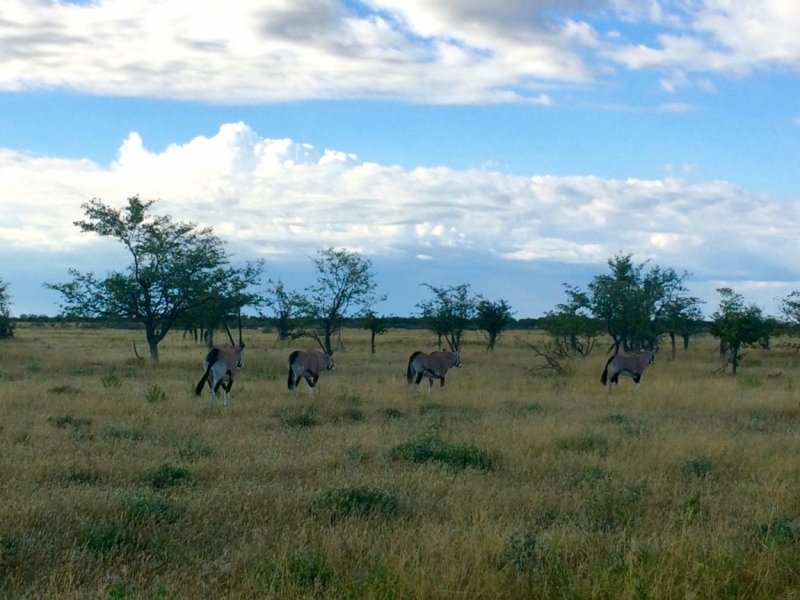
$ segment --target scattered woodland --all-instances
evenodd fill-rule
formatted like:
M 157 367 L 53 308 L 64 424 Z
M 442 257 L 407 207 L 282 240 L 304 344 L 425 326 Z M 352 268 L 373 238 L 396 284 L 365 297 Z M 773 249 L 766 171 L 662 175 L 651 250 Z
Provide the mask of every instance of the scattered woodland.
M 62 296 L 61 313 L 55 317 L 12 316 L 13 282 L 0 281 L 0 503 L 0 596 L 11 598 L 417 598 L 795 598 L 800 587 L 800 482 L 798 476 L 800 405 L 797 334 L 800 323 L 800 294 L 783 298 L 778 315 L 769 315 L 730 288 L 721 288 L 719 306 L 707 309 L 689 290 L 690 275 L 617 255 L 585 288 L 565 284 L 564 301 L 536 321 L 516 319 L 510 303 L 474 292 L 469 285 L 423 284 L 416 314 L 402 318 L 379 314 L 382 297 L 368 259 L 345 249 L 323 248 L 313 259 L 317 277 L 304 290 L 288 290 L 278 277 L 265 281 L 264 263 L 233 264 L 213 231 L 152 214 L 152 203 L 133 198 L 120 210 L 95 200 L 84 205 L 86 220 L 75 223 L 82 231 L 121 242 L 130 253 L 130 265 L 102 276 L 72 270 L 67 282 L 45 284 Z M 225 344 L 237 326 L 246 345 L 243 371 L 237 374 L 227 409 L 193 393 L 209 347 Z M 412 351 L 458 348 L 464 368 L 448 371 L 447 387 L 415 390 L 406 383 L 406 366 Z M 292 350 L 310 347 L 336 354 L 336 372 L 323 374 L 314 393 L 287 391 L 287 358 Z M 599 375 L 611 354 L 659 348 L 655 364 L 644 372 L 640 391 L 626 378 L 614 390 L 602 387 Z

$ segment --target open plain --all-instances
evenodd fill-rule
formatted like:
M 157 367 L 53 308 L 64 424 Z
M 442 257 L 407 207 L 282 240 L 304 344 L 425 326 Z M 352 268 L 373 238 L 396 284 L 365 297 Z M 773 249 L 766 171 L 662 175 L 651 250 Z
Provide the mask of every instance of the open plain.
M 738 376 L 713 374 L 719 363 L 712 338 L 700 338 L 673 362 L 664 346 L 636 392 L 629 377 L 609 393 L 599 384 L 605 349 L 576 364 L 567 376 L 528 370 L 537 359 L 513 340 L 535 334 L 508 331 L 491 354 L 473 333 L 462 350 L 463 367 L 450 372 L 445 391 L 410 393 L 404 378 L 410 352 L 434 349 L 434 340 L 426 332 L 393 330 L 378 339 L 377 354 L 369 355 L 368 332 L 345 330 L 334 373 L 324 373 L 312 398 L 303 382 L 296 397 L 286 390 L 288 353 L 311 343 L 276 344 L 273 334 L 245 330 L 245 369 L 236 376 L 230 406 L 209 412 L 208 388 L 199 399 L 192 393 L 200 375 L 205 348 L 172 333 L 162 345 L 160 363 L 133 359 L 131 331 L 51 327 L 20 327 L 15 340 L 0 345 L 0 596 L 8 598 L 505 598 L 765 598 L 800 598 L 800 357 L 787 349 L 749 350 Z

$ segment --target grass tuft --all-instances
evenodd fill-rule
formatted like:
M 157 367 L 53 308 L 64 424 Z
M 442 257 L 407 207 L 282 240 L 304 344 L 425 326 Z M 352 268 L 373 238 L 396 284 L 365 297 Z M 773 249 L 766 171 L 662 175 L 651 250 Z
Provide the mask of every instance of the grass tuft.
M 176 446 L 176 454 L 181 459 L 190 462 L 194 462 L 201 459 L 210 457 L 213 453 L 213 449 L 210 447 L 201 443 L 195 442 L 190 440 Z
M 62 385 L 58 386 L 55 386 L 47 390 L 49 393 L 59 395 L 76 395 L 82 393 L 81 389 L 73 387 L 69 385 Z
M 319 425 L 319 420 L 313 415 L 313 409 L 302 413 L 291 415 L 285 415 L 281 417 L 282 422 L 285 427 L 300 429 L 307 428 L 312 428 Z
M 156 490 L 190 484 L 193 479 L 191 472 L 184 468 L 175 466 L 169 463 L 164 463 L 159 466 L 148 469 L 144 474 L 142 478 L 145 483 Z
M 363 486 L 365 487 L 347 487 L 327 491 L 320 495 L 314 503 L 313 508 L 316 512 L 328 514 L 332 523 L 341 517 L 352 516 L 368 516 L 372 515 L 393 516 L 400 512 L 400 500 L 396 495 L 381 489 Z
M 538 554 L 540 543 L 538 536 L 534 533 L 519 531 L 515 531 L 507 537 L 501 561 L 503 566 L 512 566 L 518 571 L 529 571 L 541 562 L 541 558 Z
M 490 471 L 494 469 L 496 457 L 491 453 L 472 445 L 446 443 L 437 436 L 427 436 L 395 446 L 389 453 L 389 459 L 418 463 L 436 462 L 456 471 L 467 469 Z
M 790 545 L 800 540 L 800 528 L 796 525 L 793 517 L 787 516 L 784 516 L 773 519 L 770 523 L 759 525 L 757 530 L 759 538 L 766 544 L 771 546 L 782 545 Z
M 157 385 L 153 384 L 147 391 L 145 395 L 146 401 L 151 404 L 156 404 L 165 402 L 167 399 L 166 393 Z
M 402 410 L 394 407 L 389 407 L 378 411 L 382 416 L 388 419 L 400 419 L 404 418 L 405 414 Z
M 684 467 L 684 473 L 688 476 L 702 478 L 704 478 L 711 474 L 713 470 L 713 463 L 710 457 L 706 456 L 696 456 L 687 461 Z
M 556 447 L 561 450 L 574 452 L 589 453 L 596 453 L 602 455 L 607 454 L 609 447 L 609 443 L 606 437 L 590 432 L 574 436 L 559 438 L 556 443 Z
M 341 419 L 347 421 L 355 423 L 362 422 L 366 420 L 366 414 L 361 410 L 353 407 L 345 408 L 341 414 Z
M 100 380 L 104 389 L 115 389 L 121 387 L 121 382 L 120 378 L 116 374 L 113 368 Z
M 140 441 L 144 439 L 144 436 L 137 430 L 132 428 L 116 425 L 112 425 L 105 428 L 103 435 L 109 439 L 117 441 L 127 440 L 130 441 Z
M 330 583 L 333 578 L 333 573 L 323 557 L 319 555 L 310 553 L 293 553 L 288 557 L 287 566 L 287 570 L 291 579 L 296 585 L 306 588 L 311 588 L 324 587 Z
M 68 485 L 94 485 L 100 481 L 100 474 L 94 470 L 86 469 L 76 469 L 69 469 L 61 475 L 59 479 L 64 483 Z

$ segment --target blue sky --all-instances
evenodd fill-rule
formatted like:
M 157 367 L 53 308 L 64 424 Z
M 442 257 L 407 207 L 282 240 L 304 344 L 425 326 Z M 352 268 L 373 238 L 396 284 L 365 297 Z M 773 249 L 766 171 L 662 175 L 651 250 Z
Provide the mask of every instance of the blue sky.
M 80 204 L 95 196 L 119 206 L 132 194 L 159 199 L 158 210 L 214 228 L 239 259 L 266 258 L 268 274 L 302 290 L 312 275 L 308 256 L 329 244 L 360 250 L 374 262 L 378 281 L 389 296 L 384 311 L 408 315 L 425 295 L 419 283 L 471 284 L 474 292 L 511 301 L 519 316 L 537 316 L 562 299 L 562 282 L 584 285 L 615 252 L 633 253 L 635 259 L 694 273 L 689 287 L 714 307 L 716 287 L 727 284 L 768 308 L 800 284 L 800 186 L 800 5 L 777 0 L 634 1 L 522 0 L 488 3 L 476 0 L 255 1 L 105 0 L 74 2 L 5 0 L 0 7 L 0 278 L 11 283 L 14 313 L 57 313 L 58 296 L 41 283 L 66 280 L 68 267 L 99 271 L 124 265 L 124 255 L 108 243 L 82 235 L 70 223 L 81 217 Z

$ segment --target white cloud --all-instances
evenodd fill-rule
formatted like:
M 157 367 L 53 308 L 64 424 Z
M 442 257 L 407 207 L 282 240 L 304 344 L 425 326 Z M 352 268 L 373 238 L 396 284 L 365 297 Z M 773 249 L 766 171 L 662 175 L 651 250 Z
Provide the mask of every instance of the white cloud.
M 4 0 L 0 5 L 0 90 L 67 88 L 100 95 L 133 96 L 225 103 L 279 102 L 315 98 L 379 98 L 426 103 L 553 102 L 542 90 L 558 85 L 590 82 L 597 73 L 613 73 L 610 63 L 623 64 L 632 69 L 658 69 L 665 72 L 660 85 L 669 93 L 686 84 L 686 73 L 745 73 L 761 67 L 800 68 L 800 4 L 783 0 L 699 0 L 693 3 L 670 0 L 505 0 L 499 3 L 476 0 L 365 0 L 356 12 L 341 0 L 232 0 L 222 3 L 211 0 L 96 0 L 85 4 L 60 0 Z M 599 15 L 612 25 L 624 23 L 633 36 L 646 42 L 629 43 L 615 28 L 600 36 L 586 18 Z M 695 86 L 714 91 L 714 82 L 701 77 Z M 643 23 L 657 23 L 659 34 L 648 40 L 652 27 L 636 28 Z
M 291 140 L 262 138 L 243 123 L 224 125 L 214 138 L 199 137 L 183 145 L 172 145 L 160 154 L 147 151 L 138 135 L 133 132 L 121 147 L 117 161 L 107 169 L 87 161 L 28 156 L 7 150 L 0 151 L 0 178 L 4 183 L 4 201 L 0 207 L 0 240 L 6 252 L 39 250 L 44 258 L 81 247 L 95 251 L 103 242 L 80 232 L 71 223 L 82 217 L 80 204 L 95 196 L 118 206 L 130 195 L 161 199 L 158 210 L 214 228 L 241 258 L 308 254 L 325 245 L 348 246 L 376 256 L 415 257 L 422 260 L 442 252 L 480 252 L 497 260 L 599 263 L 619 250 L 700 273 L 760 279 L 771 269 L 800 274 L 795 242 L 800 236 L 800 204 L 752 194 L 730 183 L 718 181 L 691 183 L 675 177 L 658 180 L 610 180 L 593 177 L 513 176 L 481 169 L 459 171 L 443 167 L 407 169 L 366 162 L 347 152 L 317 149 Z
M 503 9 L 467 0 L 448 3 L 373 1 L 367 14 L 358 14 L 335 0 L 232 0 L 222 3 L 211 0 L 100 0 L 84 5 L 55 0 L 4 0 L 0 9 L 0 90 L 65 87 L 95 94 L 200 100 L 221 103 L 254 103 L 316 98 L 388 98 L 431 103 L 526 102 L 548 104 L 552 101 L 537 88 L 537 83 L 586 81 L 591 77 L 580 56 L 580 45 L 593 36 L 588 25 L 577 23 L 542 22 L 526 2 L 505 3 Z
M 658 15 L 632 12 L 633 18 L 663 24 L 665 13 L 671 16 L 666 24 L 673 30 L 657 36 L 653 44 L 622 44 L 605 48 L 604 55 L 635 69 L 658 67 L 675 68 L 697 72 L 721 72 L 744 74 L 757 68 L 786 67 L 800 69 L 800 38 L 796 34 L 800 24 L 800 3 L 780 0 L 700 0 L 692 3 L 662 2 Z M 702 87 L 714 90 L 713 85 L 706 81 Z

